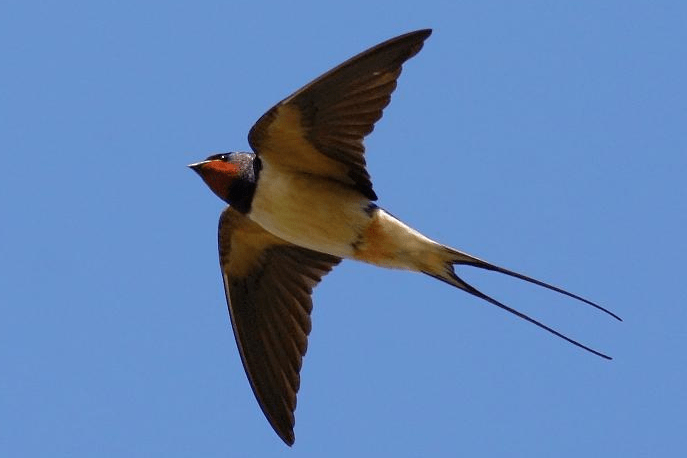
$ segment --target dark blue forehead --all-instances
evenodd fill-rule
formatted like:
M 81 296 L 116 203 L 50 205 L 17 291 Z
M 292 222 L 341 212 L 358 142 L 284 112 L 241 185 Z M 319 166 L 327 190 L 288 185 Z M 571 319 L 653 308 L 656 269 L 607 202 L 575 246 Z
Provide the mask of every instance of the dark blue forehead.
M 221 160 L 233 162 L 244 160 L 251 160 L 255 158 L 255 154 L 250 152 L 228 152 L 222 153 L 212 155 L 206 158 L 206 160 Z

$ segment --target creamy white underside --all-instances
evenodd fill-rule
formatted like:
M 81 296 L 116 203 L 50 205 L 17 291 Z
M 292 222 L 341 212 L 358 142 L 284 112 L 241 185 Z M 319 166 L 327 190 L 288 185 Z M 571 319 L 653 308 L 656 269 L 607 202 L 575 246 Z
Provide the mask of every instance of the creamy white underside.
M 277 170 L 264 163 L 248 217 L 270 232 L 291 243 L 317 251 L 345 258 L 357 259 L 386 267 L 415 270 L 422 270 L 427 262 L 436 263 L 435 255 L 440 245 L 411 228 L 381 209 L 377 209 L 373 212 L 367 211 L 371 202 L 353 189 L 333 180 L 312 175 L 286 171 L 281 168 Z M 384 244 L 384 251 L 388 256 L 360 256 L 366 250 L 379 251 L 370 244 Z M 366 238 L 374 231 L 374 239 Z

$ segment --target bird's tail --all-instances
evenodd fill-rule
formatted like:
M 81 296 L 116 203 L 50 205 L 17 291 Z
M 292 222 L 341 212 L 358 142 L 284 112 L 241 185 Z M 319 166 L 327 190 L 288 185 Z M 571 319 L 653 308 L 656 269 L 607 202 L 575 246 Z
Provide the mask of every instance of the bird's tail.
M 620 317 L 607 309 L 591 301 L 557 287 L 521 274 L 492 264 L 460 251 L 441 245 L 437 244 L 431 257 L 435 262 L 425 264 L 424 273 L 456 287 L 503 309 L 565 340 L 574 345 L 608 360 L 613 358 L 588 347 L 568 337 L 546 325 L 508 306 L 485 294 L 463 280 L 456 273 L 453 266 L 460 265 L 466 265 L 497 272 L 546 288 L 585 303 L 609 315 L 622 322 Z

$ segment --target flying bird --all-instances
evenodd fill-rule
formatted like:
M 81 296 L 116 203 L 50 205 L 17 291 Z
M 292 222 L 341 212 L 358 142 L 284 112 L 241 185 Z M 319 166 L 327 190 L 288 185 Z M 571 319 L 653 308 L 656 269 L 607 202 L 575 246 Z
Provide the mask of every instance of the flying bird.
M 410 227 L 374 203 L 377 199 L 366 167 L 363 140 L 374 128 L 396 87 L 404 63 L 419 52 L 432 31 L 427 29 L 408 33 L 386 41 L 363 52 L 324 74 L 272 107 L 251 128 L 248 139 L 253 152 L 231 152 L 213 155 L 190 166 L 219 198 L 228 203 L 219 220 L 219 255 L 222 276 L 234 334 L 246 374 L 262 411 L 277 434 L 288 446 L 294 443 L 294 416 L 302 362 L 311 328 L 312 288 L 343 259 L 352 259 L 383 267 L 424 273 L 487 301 L 581 348 L 606 359 L 611 358 L 578 342 L 481 292 L 460 278 L 454 271 L 454 266 L 465 265 L 498 272 L 544 287 L 588 304 L 620 320 L 618 316 L 593 302 L 549 284 L 503 268 L 432 240 Z

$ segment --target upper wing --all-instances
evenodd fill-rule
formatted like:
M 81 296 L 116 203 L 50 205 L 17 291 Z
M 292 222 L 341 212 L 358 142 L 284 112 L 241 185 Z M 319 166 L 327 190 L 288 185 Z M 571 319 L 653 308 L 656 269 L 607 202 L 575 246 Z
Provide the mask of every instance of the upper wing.
M 316 79 L 276 105 L 261 117 L 250 131 L 248 139 L 251 146 L 258 156 L 273 166 L 295 170 L 331 178 L 354 187 L 369 199 L 376 200 L 368 172 L 365 167 L 363 138 L 373 130 L 375 122 L 382 117 L 382 110 L 388 105 L 403 63 L 419 52 L 425 39 L 431 35 L 430 29 L 408 33 L 382 43 L 352 58 Z
M 299 373 L 307 346 L 307 337 L 311 329 L 312 289 L 341 259 L 333 256 L 316 252 L 290 244 L 266 231 L 229 206 L 220 217 L 219 230 L 219 248 L 221 269 L 235 337 L 246 373 L 254 393 L 266 417 L 279 436 L 289 445 L 294 444 L 294 411 L 296 407 L 296 396 L 300 383 Z

